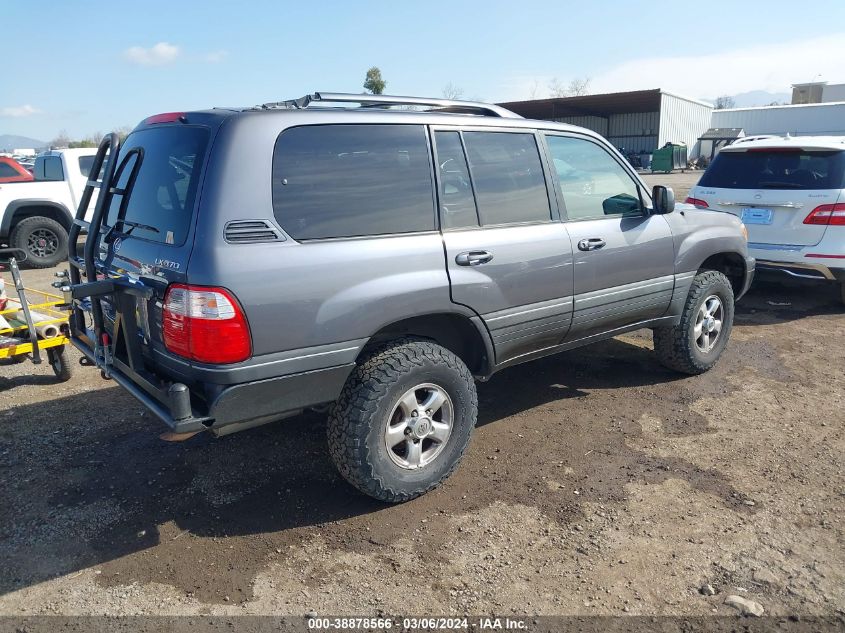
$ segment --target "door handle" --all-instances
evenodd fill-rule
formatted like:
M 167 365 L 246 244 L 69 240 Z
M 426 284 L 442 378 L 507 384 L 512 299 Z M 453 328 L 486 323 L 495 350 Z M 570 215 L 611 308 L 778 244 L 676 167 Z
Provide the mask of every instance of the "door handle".
M 459 253 L 455 258 L 456 264 L 463 266 L 476 266 L 491 261 L 493 258 L 493 254 L 487 251 L 480 250 L 478 251 L 470 251 Z
M 582 239 L 578 242 L 577 246 L 579 250 L 584 251 L 590 251 L 600 249 L 606 245 L 606 241 L 601 238 L 590 238 L 588 239 Z

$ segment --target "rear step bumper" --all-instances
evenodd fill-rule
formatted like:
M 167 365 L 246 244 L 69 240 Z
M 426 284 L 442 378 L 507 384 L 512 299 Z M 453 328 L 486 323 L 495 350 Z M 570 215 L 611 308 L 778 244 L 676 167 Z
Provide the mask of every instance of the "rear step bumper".
M 176 382 L 162 382 L 160 386 L 152 383 L 117 361 L 110 368 L 110 376 L 164 423 L 175 433 L 191 433 L 204 430 L 215 430 L 261 418 L 284 417 L 287 413 L 336 400 L 354 364 L 345 365 L 234 385 L 223 389 L 209 405 L 207 414 L 192 406 L 190 390 L 184 384 Z M 90 361 L 96 362 L 94 351 L 86 341 L 78 337 L 72 337 L 71 341 Z

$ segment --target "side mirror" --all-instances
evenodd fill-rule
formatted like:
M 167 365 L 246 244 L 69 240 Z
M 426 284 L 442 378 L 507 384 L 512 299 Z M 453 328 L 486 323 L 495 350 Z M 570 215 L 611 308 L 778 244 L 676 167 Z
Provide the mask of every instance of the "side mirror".
M 673 212 L 675 207 L 675 198 L 673 190 L 668 187 L 660 185 L 655 185 L 652 190 L 653 208 L 653 214 L 668 214 Z

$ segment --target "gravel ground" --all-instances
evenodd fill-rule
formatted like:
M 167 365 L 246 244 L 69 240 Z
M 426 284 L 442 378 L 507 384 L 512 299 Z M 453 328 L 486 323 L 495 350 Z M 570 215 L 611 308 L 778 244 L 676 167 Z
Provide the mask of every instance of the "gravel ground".
M 717 368 L 700 377 L 682 377 L 660 367 L 652 355 L 650 333 L 640 332 L 502 372 L 479 388 L 480 419 L 466 459 L 446 485 L 407 505 L 385 506 L 358 494 L 336 475 L 325 452 L 325 416 L 313 413 L 217 440 L 205 435 L 177 445 L 158 440 L 162 427 L 129 396 L 93 369 L 78 366 L 71 382 L 55 385 L 48 365 L 0 365 L 0 614 L 337 614 L 416 613 L 725 615 L 738 613 L 728 595 L 751 600 L 773 615 L 843 615 L 845 596 L 844 360 L 845 314 L 831 287 L 759 282 L 739 306 L 731 343 Z M 52 271 L 25 272 L 28 283 L 46 288 Z M 673 178 L 655 177 L 679 189 Z

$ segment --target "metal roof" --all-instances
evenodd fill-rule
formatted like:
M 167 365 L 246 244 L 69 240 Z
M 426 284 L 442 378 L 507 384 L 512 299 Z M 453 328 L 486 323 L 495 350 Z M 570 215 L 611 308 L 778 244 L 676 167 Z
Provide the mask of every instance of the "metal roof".
M 699 137 L 699 140 L 720 140 L 735 139 L 744 135 L 744 132 L 742 128 L 709 128 L 703 135 Z
M 671 93 L 661 89 L 649 89 L 636 91 L 531 100 L 500 103 L 497 104 L 527 118 L 538 119 L 552 119 L 571 116 L 588 115 L 604 117 L 617 114 L 651 112 L 660 111 L 662 95 L 666 94 L 679 99 L 711 107 L 711 104 Z

